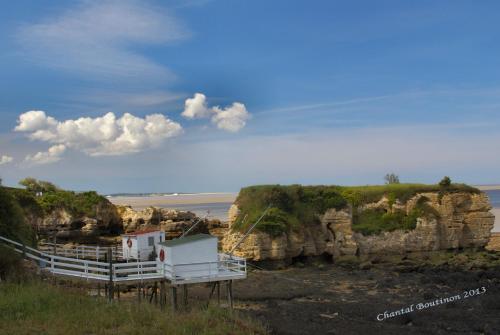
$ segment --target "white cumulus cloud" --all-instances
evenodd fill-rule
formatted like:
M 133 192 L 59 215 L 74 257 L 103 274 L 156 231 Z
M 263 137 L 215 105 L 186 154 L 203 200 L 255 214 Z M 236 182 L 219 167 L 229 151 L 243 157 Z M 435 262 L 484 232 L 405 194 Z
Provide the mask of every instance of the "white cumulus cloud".
M 25 161 L 30 164 L 37 165 L 48 164 L 56 162 L 60 160 L 62 155 L 66 150 L 66 146 L 62 144 L 58 144 L 50 147 L 47 152 L 39 152 L 33 155 L 29 155 L 25 157 Z
M 219 129 L 221 129 L 232 132 L 236 132 L 243 128 L 246 124 L 246 122 L 250 117 L 250 115 L 246 109 L 245 105 L 239 102 L 235 102 L 230 106 L 223 109 L 217 106 L 212 108 L 215 114 L 212 118 L 212 122 L 216 124 Z
M 103 116 L 94 118 L 88 117 L 59 121 L 47 115 L 42 111 L 29 111 L 20 115 L 15 131 L 27 133 L 29 138 L 81 151 L 91 156 L 110 155 L 121 155 L 139 152 L 158 145 L 168 138 L 176 136 L 182 133 L 182 126 L 161 114 L 148 115 L 142 118 L 126 113 L 118 119 L 113 112 L 108 113 Z M 28 160 L 43 160 L 45 156 L 54 157 L 44 153 L 37 153 Z
M 9 163 L 13 161 L 13 157 L 6 155 L 1 155 L 0 158 L 0 165 L 8 164 Z
M 208 107 L 205 94 L 200 93 L 196 93 L 193 97 L 186 99 L 184 111 L 180 114 L 184 117 L 189 119 L 204 118 L 211 118 L 211 121 L 220 129 L 232 132 L 237 132 L 245 126 L 247 121 L 251 116 L 243 103 L 235 102 L 230 106 L 223 108 L 218 106 Z
M 195 93 L 194 98 L 189 98 L 185 100 L 185 106 L 184 111 L 180 114 L 184 117 L 189 119 L 202 118 L 210 117 L 212 112 L 207 106 L 206 97 L 203 93 Z

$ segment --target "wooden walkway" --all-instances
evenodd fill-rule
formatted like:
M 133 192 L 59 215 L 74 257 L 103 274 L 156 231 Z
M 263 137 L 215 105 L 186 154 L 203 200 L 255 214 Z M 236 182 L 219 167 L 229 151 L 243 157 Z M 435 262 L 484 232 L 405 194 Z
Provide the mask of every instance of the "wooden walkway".
M 0 236 L 0 241 L 20 253 L 26 258 L 36 261 L 40 268 L 55 275 L 75 277 L 90 281 L 110 282 L 119 283 L 152 282 L 162 280 L 167 280 L 173 285 L 245 279 L 247 275 L 246 260 L 242 258 L 221 253 L 217 262 L 181 264 L 172 266 L 156 261 L 117 262 L 121 257 L 113 257 L 113 248 L 105 248 L 81 246 L 72 251 L 67 251 L 66 255 L 71 255 L 75 257 L 67 257 L 56 254 L 49 253 L 50 245 L 42 250 L 35 249 L 18 242 Z M 197 266 L 211 269 L 210 275 L 198 276 L 199 270 Z M 182 272 L 182 276 L 175 274 Z

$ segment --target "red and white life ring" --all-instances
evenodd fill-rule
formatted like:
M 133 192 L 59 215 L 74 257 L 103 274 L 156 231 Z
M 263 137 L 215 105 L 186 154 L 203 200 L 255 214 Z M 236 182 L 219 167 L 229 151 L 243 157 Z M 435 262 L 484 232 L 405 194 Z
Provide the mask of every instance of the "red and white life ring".
M 165 253 L 163 249 L 161 249 L 159 254 L 159 258 L 161 262 L 163 262 L 165 258 Z
M 132 246 L 132 239 L 131 241 L 130 236 L 127 241 L 127 245 L 130 249 Z

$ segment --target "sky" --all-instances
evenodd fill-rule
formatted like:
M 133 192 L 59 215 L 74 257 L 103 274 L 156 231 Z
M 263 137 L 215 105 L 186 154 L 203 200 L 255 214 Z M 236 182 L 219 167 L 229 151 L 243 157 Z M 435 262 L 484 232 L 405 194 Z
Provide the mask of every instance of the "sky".
M 15 186 L 20 179 L 29 176 L 53 182 L 61 187 L 76 190 L 96 190 L 102 193 L 139 192 L 235 192 L 244 186 L 256 184 L 327 184 L 350 185 L 381 184 L 386 173 L 395 172 L 402 182 L 436 183 L 446 174 L 455 181 L 473 184 L 500 184 L 500 27 L 498 23 L 499 3 L 495 1 L 274 1 L 213 0 L 131 1 L 17 1 L 2 1 L 0 13 L 0 176 L 4 185 Z

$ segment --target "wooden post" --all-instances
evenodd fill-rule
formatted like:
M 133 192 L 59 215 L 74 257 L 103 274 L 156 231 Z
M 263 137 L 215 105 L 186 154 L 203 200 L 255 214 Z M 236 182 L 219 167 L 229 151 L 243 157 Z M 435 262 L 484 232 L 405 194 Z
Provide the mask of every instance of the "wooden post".
M 163 310 L 166 302 L 165 282 L 164 280 L 161 280 L 160 285 L 160 306 L 161 310 Z
M 157 282 L 155 282 L 155 305 L 159 304 L 158 303 L 158 289 Z
M 98 282 L 97 287 L 97 296 L 100 297 L 101 295 L 101 287 L 100 282 Z
M 184 308 L 187 308 L 188 302 L 188 288 L 187 284 L 184 284 L 183 287 L 183 300 Z
M 117 285 L 117 297 L 119 301 L 120 299 L 120 287 L 121 286 Z
M 213 282 L 212 285 L 210 293 L 208 299 L 207 304 L 207 308 L 210 304 L 210 302 L 216 287 L 217 283 L 218 282 Z
M 219 307 L 220 305 L 220 281 L 218 281 L 217 283 L 216 281 L 217 289 L 217 303 Z
M 114 297 L 113 277 L 113 267 L 112 250 L 108 248 L 109 271 L 109 282 L 108 287 L 109 291 L 108 296 L 108 301 L 111 303 Z
M 157 283 L 155 280 L 153 287 L 152 285 L 152 290 L 150 299 L 150 303 L 151 303 L 153 298 L 156 306 L 158 302 L 157 289 L 158 291 Z
M 232 288 L 232 280 L 228 280 L 230 281 L 227 281 L 227 292 L 228 304 L 230 309 L 233 309 L 233 305 Z
M 55 223 L 55 219 L 54 221 L 54 225 L 53 229 L 54 227 L 53 234 L 53 255 L 56 255 L 57 253 L 57 240 L 56 235 L 57 231 L 57 227 Z
M 139 305 L 141 302 L 141 284 L 140 281 L 137 285 L 137 289 L 138 301 Z
M 171 294 L 172 310 L 174 313 L 177 309 L 177 288 L 176 286 L 172 286 L 171 289 Z

